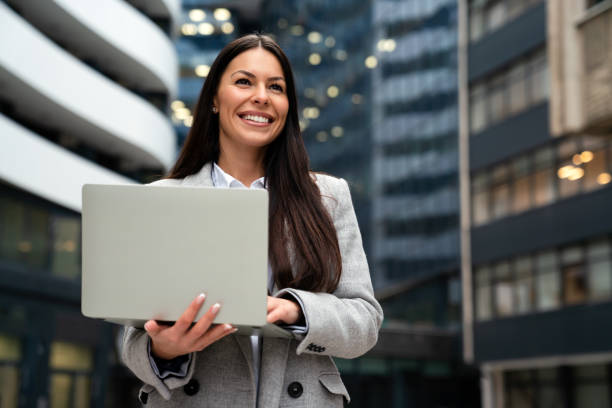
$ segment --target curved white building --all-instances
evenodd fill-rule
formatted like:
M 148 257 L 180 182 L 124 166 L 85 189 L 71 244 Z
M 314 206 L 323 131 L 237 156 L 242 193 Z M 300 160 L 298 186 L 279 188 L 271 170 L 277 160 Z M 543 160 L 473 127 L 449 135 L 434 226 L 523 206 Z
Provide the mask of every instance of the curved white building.
M 181 0 L 48 0 L 2 0 L 0 6 L 0 323 L 0 393 L 3 407 L 62 406 L 69 401 L 72 406 L 130 406 L 137 403 L 131 378 L 114 358 L 114 326 L 82 317 L 80 310 L 80 277 L 81 189 L 84 183 L 140 183 L 164 175 L 176 157 L 176 134 L 169 115 L 169 105 L 178 92 L 178 62 L 173 39 L 181 17 Z

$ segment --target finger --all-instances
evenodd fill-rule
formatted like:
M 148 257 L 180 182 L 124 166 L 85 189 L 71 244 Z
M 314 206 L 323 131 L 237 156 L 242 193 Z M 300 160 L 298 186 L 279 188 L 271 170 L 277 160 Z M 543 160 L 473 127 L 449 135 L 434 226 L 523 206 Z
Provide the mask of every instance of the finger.
M 195 348 L 198 350 L 202 350 L 210 345 L 215 342 L 228 335 L 236 332 L 238 330 L 229 324 L 220 324 L 208 330 L 205 335 L 201 337 L 200 341 L 196 342 Z
M 267 310 L 268 312 L 272 309 L 276 307 L 278 305 L 277 298 L 269 296 L 267 298 Z
M 162 331 L 164 329 L 154 320 L 150 320 L 145 323 L 144 328 L 149 335 L 150 337 L 154 337 Z
M 205 295 L 201 292 L 191 303 L 188 307 L 179 318 L 176 322 L 173 327 L 176 330 L 180 332 L 185 332 L 190 326 L 193 322 L 205 299 Z
M 191 341 L 196 342 L 208 331 L 212 323 L 217 315 L 219 311 L 221 306 L 219 303 L 216 303 L 209 308 L 209 309 L 198 321 L 189 331 L 188 334 L 191 337 Z
M 274 323 L 280 320 L 284 317 L 284 312 L 281 308 L 277 308 L 267 314 L 267 322 L 270 323 Z

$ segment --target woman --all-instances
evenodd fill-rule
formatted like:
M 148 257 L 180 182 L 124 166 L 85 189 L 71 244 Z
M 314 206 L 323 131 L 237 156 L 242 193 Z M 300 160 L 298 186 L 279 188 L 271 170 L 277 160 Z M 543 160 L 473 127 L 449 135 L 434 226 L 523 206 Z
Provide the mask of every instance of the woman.
M 147 322 L 144 330 L 128 328 L 124 337 L 123 358 L 128 367 L 145 383 L 138 398 L 147 405 L 165 407 L 313 407 L 342 406 L 349 397 L 331 357 L 356 358 L 374 346 L 382 320 L 382 311 L 374 296 L 348 187 L 344 180 L 311 172 L 299 128 L 296 92 L 289 62 L 279 46 L 266 35 L 252 34 L 235 40 L 222 50 L 211 67 L 198 101 L 192 128 L 176 163 L 167 178 L 155 184 L 168 185 L 267 188 L 270 195 L 269 230 L 269 253 L 272 296 L 268 297 L 268 322 L 302 326 L 294 332 L 294 340 L 271 338 L 257 339 L 236 335 L 230 325 L 210 325 L 220 307 L 213 305 L 195 325 L 191 325 L 204 300 L 204 294 L 197 297 L 173 326 L 162 326 L 153 321 Z

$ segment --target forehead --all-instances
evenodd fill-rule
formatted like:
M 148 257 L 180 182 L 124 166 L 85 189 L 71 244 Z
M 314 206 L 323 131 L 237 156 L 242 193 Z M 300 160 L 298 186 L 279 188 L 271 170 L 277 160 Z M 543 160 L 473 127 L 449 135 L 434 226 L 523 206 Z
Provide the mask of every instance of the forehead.
M 282 67 L 279 61 L 274 54 L 260 47 L 256 47 L 248 50 L 239 54 L 231 60 L 224 73 L 224 76 L 231 75 L 237 71 L 242 70 L 247 71 L 257 76 L 266 77 L 284 77 Z

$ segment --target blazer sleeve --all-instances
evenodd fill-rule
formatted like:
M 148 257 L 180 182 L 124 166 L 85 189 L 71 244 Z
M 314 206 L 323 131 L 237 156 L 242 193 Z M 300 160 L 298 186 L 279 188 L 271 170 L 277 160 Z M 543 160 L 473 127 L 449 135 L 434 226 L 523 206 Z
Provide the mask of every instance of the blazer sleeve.
M 364 354 L 376 344 L 380 327 L 383 319 L 383 311 L 374 296 L 368 265 L 363 248 L 362 241 L 348 186 L 345 180 L 324 176 L 326 186 L 319 184 L 323 197 L 327 193 L 323 187 L 328 187 L 333 202 L 337 203 L 330 211 L 337 234 L 342 261 L 341 277 L 337 289 L 332 293 L 317 293 L 291 288 L 281 290 L 276 296 L 289 293 L 298 298 L 303 306 L 303 313 L 307 323 L 308 330 L 297 346 L 297 354 L 308 353 L 346 358 L 355 358 Z
M 187 371 L 187 375 L 183 377 L 177 377 L 171 376 L 161 379 L 155 372 L 151 364 L 149 356 L 149 337 L 145 330 L 127 326 L 124 329 L 124 333 L 121 352 L 123 361 L 126 365 L 141 381 L 154 387 L 165 400 L 170 400 L 170 391 L 176 388 L 183 386 L 189 382 L 193 375 L 196 359 L 196 353 L 190 353 L 190 363 Z

